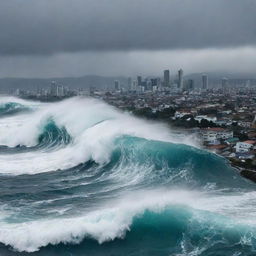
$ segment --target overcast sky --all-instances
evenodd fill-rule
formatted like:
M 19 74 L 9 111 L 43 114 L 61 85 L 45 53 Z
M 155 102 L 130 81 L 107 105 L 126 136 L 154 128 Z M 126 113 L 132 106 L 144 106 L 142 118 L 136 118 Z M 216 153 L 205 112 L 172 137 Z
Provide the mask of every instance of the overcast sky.
M 104 75 L 135 75 L 139 73 L 145 75 L 154 74 L 159 75 L 163 69 L 168 68 L 174 72 L 181 66 L 186 73 L 198 72 L 219 71 L 256 73 L 256 0 L 251 0 L 0 0 L 0 77 L 36 77 L 77 76 L 89 74 Z

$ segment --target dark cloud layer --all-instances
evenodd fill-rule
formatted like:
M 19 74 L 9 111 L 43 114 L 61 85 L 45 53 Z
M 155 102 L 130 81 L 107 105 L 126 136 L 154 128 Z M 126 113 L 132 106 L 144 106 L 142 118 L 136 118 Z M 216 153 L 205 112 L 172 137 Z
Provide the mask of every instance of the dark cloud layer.
M 36 54 L 43 55 L 64 52 L 92 51 L 97 50 L 142 50 L 181 49 L 192 48 L 196 49 L 214 47 L 218 48 L 244 46 L 249 45 L 253 47 L 256 43 L 256 0 L 251 0 L 1 0 L 0 5 L 0 55 L 25 55 Z

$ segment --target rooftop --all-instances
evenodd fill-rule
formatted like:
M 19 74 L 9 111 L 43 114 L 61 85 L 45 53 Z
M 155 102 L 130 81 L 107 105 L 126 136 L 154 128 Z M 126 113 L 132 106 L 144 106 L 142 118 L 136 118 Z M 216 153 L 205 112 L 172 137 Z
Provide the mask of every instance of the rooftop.
M 256 142 L 256 141 L 252 140 L 247 140 L 242 143 L 252 144 L 255 144 Z

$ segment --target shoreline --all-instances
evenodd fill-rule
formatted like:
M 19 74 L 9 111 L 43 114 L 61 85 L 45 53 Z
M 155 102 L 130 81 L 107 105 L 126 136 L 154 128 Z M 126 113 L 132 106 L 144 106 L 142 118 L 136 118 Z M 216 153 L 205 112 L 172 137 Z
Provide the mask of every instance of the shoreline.
M 242 167 L 236 164 L 232 160 L 228 159 L 229 162 L 231 166 L 237 170 L 241 176 L 255 183 L 256 183 L 256 171 L 248 168 Z

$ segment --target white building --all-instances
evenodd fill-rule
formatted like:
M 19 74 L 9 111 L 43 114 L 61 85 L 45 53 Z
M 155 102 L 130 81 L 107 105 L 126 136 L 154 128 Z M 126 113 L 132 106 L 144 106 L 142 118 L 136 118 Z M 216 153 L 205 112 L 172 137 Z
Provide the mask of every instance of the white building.
M 181 118 L 187 115 L 191 115 L 191 112 L 185 111 L 176 111 L 174 116 L 175 118 L 176 119 Z
M 202 137 L 203 141 L 208 143 L 215 144 L 217 143 L 215 142 L 221 139 L 223 139 L 224 140 L 229 138 L 233 138 L 233 131 L 227 130 L 228 129 L 218 128 L 205 128 L 207 129 L 202 129 L 201 132 Z
M 215 117 L 211 117 L 206 115 L 199 115 L 195 117 L 195 120 L 199 122 L 200 122 L 204 119 L 210 122 L 211 121 L 215 123 L 217 120 L 218 119 L 214 116 Z
M 251 122 L 247 121 L 240 121 L 239 120 L 238 125 L 245 128 L 250 128 L 252 124 Z
M 256 143 L 256 141 L 250 140 L 246 140 L 248 141 L 241 142 L 237 142 L 235 148 L 237 153 L 245 153 L 251 151 L 254 147 L 254 146 Z

